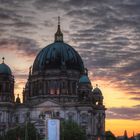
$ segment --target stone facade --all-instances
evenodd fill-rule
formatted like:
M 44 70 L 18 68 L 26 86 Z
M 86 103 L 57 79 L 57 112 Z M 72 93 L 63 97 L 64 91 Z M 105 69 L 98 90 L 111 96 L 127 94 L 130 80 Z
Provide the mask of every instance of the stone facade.
M 12 73 L 7 73 L 3 72 L 3 68 L 0 63 L 0 127 L 0 133 L 2 134 L 10 128 L 14 127 L 16 123 L 21 125 L 25 123 L 27 119 L 27 114 L 33 124 L 34 123 L 39 132 L 43 136 L 45 136 L 45 117 L 72 120 L 78 123 L 86 132 L 88 140 L 95 140 L 99 139 L 103 140 L 105 132 L 105 107 L 103 104 L 103 98 L 101 90 L 96 86 L 94 90 L 88 77 L 88 72 L 86 68 L 84 68 L 83 62 L 81 58 L 77 52 L 73 48 L 67 44 L 63 42 L 63 35 L 60 29 L 60 25 L 58 23 L 58 29 L 55 35 L 55 42 L 43 49 L 37 56 L 34 62 L 33 67 L 30 67 L 29 74 L 27 82 L 23 91 L 23 103 L 20 103 L 19 97 L 16 98 L 16 101 L 14 101 L 14 76 L 12 76 Z M 7 78 L 3 78 L 4 75 Z

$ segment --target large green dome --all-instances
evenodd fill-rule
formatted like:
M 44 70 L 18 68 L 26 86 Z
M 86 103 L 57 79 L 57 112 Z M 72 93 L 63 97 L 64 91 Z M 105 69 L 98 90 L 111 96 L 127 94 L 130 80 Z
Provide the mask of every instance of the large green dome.
M 1 63 L 0 66 L 0 74 L 4 74 L 11 75 L 12 74 L 11 70 L 8 65 L 4 64 L 6 63 Z
M 84 72 L 84 67 L 83 62 L 79 54 L 69 45 L 63 42 L 63 35 L 60 28 L 60 24 L 58 24 L 58 28 L 56 33 L 55 34 L 55 42 L 42 49 L 37 56 L 34 62 L 33 67 L 33 73 L 36 72 L 42 72 L 49 69 L 61 69 L 63 68 L 67 70 L 77 70 L 81 72 Z
M 67 44 L 62 41 L 55 41 L 55 42 L 42 49 L 37 56 L 34 62 L 33 67 L 33 72 L 39 71 L 43 71 L 49 69 L 62 69 L 60 68 L 64 67 L 68 70 L 70 69 L 77 70 L 81 72 L 85 71 L 84 70 L 84 67 L 83 62 L 80 56 L 71 46 Z

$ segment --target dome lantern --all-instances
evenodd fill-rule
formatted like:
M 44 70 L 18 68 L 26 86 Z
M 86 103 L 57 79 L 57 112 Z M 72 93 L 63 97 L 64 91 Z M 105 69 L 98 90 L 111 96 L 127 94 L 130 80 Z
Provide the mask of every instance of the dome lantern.
M 60 17 L 58 17 L 58 25 L 57 32 L 55 34 L 55 42 L 63 42 L 63 33 L 61 32 L 60 25 Z

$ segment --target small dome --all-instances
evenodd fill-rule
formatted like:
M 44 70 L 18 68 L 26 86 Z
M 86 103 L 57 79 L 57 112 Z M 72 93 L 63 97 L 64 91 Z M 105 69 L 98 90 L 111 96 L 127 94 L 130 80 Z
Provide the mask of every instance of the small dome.
M 6 63 L 1 63 L 0 66 L 0 74 L 6 74 L 11 75 L 12 74 L 11 70 L 8 65 L 4 64 Z
M 80 79 L 79 78 L 79 83 L 90 83 L 90 81 L 87 75 L 82 75 Z
M 102 94 L 101 90 L 97 87 L 93 90 L 93 94 L 99 95 L 103 95 Z

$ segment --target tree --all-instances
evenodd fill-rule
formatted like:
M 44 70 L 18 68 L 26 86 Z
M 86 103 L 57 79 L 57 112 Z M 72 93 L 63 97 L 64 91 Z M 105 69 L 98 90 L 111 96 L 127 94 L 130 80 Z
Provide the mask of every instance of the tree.
M 66 121 L 61 121 L 60 137 L 61 140 L 86 140 L 86 135 L 83 129 L 76 123 L 70 120 Z
M 124 140 L 127 140 L 128 139 L 127 132 L 125 129 L 124 134 Z
M 4 137 L 0 135 L 0 140 L 4 140 Z
M 105 134 L 106 140 L 116 140 L 116 138 L 114 134 L 110 131 L 106 131 Z
M 7 132 L 5 136 L 5 140 L 25 140 L 25 136 L 26 138 L 26 140 L 40 140 L 40 138 L 39 134 L 36 129 L 34 125 L 35 124 L 29 123 L 26 124 L 22 126 L 16 126 L 16 127 L 11 129 L 8 131 Z

